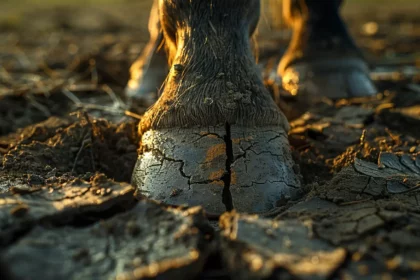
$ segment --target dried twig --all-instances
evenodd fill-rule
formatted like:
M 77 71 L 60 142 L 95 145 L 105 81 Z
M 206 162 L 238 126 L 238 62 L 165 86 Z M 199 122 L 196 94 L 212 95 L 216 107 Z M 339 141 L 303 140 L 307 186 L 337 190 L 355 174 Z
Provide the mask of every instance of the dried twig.
M 94 136 L 93 133 L 93 123 L 92 123 L 88 114 L 85 110 L 83 113 L 85 118 L 87 122 L 90 127 L 89 135 L 90 141 L 90 153 L 92 169 L 94 172 L 96 171 L 95 164 L 94 156 L 93 151 Z
M 91 121 L 90 120 L 88 113 L 85 111 L 83 111 L 83 115 L 87 122 L 88 123 L 88 127 L 86 127 L 83 133 L 82 141 L 75 159 L 73 163 L 72 169 L 71 173 L 73 174 L 77 166 L 77 162 L 78 162 L 83 151 L 89 144 L 90 146 L 90 153 L 92 169 L 95 173 L 96 168 L 95 167 L 95 163 L 93 151 L 93 135 L 92 133 L 93 129 L 93 125 Z
M 82 141 L 75 159 L 73 163 L 72 169 L 71 172 L 73 175 L 77 165 L 78 160 L 79 161 L 82 151 L 83 151 L 86 144 L 91 141 L 90 136 L 89 138 L 87 137 L 88 135 L 87 131 L 85 131 L 83 135 Z M 85 129 L 87 130 L 89 129 Z
M 141 120 L 142 118 L 142 116 L 137 114 L 133 112 L 127 111 L 126 109 L 125 114 L 125 115 L 136 119 Z
M 120 108 L 125 109 L 127 108 L 127 106 L 115 93 L 107 84 L 105 84 L 101 87 L 104 92 L 108 94 L 113 101 L 113 102 L 116 106 Z
M 82 104 L 81 100 L 74 94 L 69 90 L 65 88 L 63 88 L 62 91 L 62 93 L 74 103 L 76 104 L 76 106 L 80 104 Z
M 36 101 L 32 94 L 26 94 L 25 97 L 33 107 L 37 109 L 45 115 L 46 117 L 50 117 L 51 115 L 51 113 L 47 107 L 43 105 Z

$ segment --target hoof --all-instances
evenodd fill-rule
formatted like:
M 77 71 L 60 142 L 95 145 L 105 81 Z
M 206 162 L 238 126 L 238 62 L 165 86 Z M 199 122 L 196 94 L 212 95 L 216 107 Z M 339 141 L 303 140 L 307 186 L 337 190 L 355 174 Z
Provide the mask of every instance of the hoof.
M 231 173 L 230 192 L 234 208 L 239 212 L 256 213 L 263 213 L 281 205 L 286 200 L 294 200 L 299 198 L 301 193 L 300 184 L 300 175 L 292 158 L 287 133 L 282 129 L 278 127 L 246 128 L 246 127 L 233 126 L 230 131 L 231 136 L 233 155 L 233 162 L 231 165 Z
M 302 96 L 311 98 L 326 97 L 331 99 L 335 99 L 359 97 L 370 96 L 374 95 L 378 92 L 369 75 L 369 70 L 367 64 L 361 59 L 355 58 L 353 59 L 335 59 L 319 61 L 299 62 L 289 65 L 285 70 L 281 71 L 281 79 L 282 87 L 293 96 Z
M 130 79 L 125 90 L 125 96 L 130 106 L 136 104 L 148 107 L 152 105 L 158 98 L 158 91 L 166 77 L 168 72 L 168 63 L 166 54 L 163 48 L 159 47 L 162 45 L 164 36 L 162 31 L 158 7 L 158 1 L 154 1 L 150 14 L 148 27 L 149 31 L 150 39 L 140 55 L 130 68 Z
M 125 89 L 125 96 L 128 102 L 132 104 L 139 104 L 147 107 L 153 105 L 158 98 L 158 91 L 167 74 L 168 70 L 166 58 L 163 54 L 154 52 L 154 47 L 150 51 L 147 47 L 143 54 L 130 68 L 130 79 Z
M 311 101 L 324 98 L 336 99 L 369 96 L 375 95 L 377 91 L 369 76 L 369 70 L 361 51 L 356 45 L 340 14 L 340 8 L 343 2 L 342 0 L 319 1 L 307 0 L 298 1 L 292 0 L 283 0 L 283 10 L 285 21 L 293 28 L 293 34 L 288 49 L 281 59 L 277 72 L 282 81 L 283 88 L 292 95 L 297 95 L 298 99 L 303 96 L 303 101 Z
M 218 214 L 235 209 L 240 212 L 253 213 L 262 213 L 272 209 L 285 199 L 294 199 L 299 196 L 300 176 L 296 174 L 286 133 L 281 127 L 250 128 L 237 126 L 227 127 L 221 127 L 203 128 L 186 128 L 151 130 L 147 131 L 142 138 L 142 152 L 139 156 L 133 175 L 132 181 L 144 196 L 167 204 L 193 206 L 201 205 L 209 213 Z
M 264 86 L 252 55 L 249 39 L 258 25 L 260 0 L 220 0 L 216 1 L 162 0 L 159 7 L 166 47 L 171 68 L 158 101 L 144 114 L 139 126 L 141 137 L 139 157 L 133 173 L 132 182 L 144 196 L 171 205 L 202 206 L 208 214 L 218 214 L 235 209 L 240 212 L 253 213 L 263 213 L 285 202 L 285 199 L 295 199 L 299 193 L 300 182 L 295 170 L 287 137 L 288 122 L 270 96 Z M 231 14 L 226 17 L 226 10 Z

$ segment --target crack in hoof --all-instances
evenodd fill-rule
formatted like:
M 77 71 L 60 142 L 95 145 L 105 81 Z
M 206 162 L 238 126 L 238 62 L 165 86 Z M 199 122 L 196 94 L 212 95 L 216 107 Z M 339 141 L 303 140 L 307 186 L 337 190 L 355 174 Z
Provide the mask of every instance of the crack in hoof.
M 226 207 L 226 211 L 232 211 L 234 207 L 232 197 L 230 190 L 230 187 L 232 179 L 232 172 L 231 165 L 232 165 L 234 161 L 233 150 L 233 146 L 231 136 L 231 127 L 229 123 L 226 123 L 225 127 L 226 129 L 226 134 L 224 138 L 224 139 L 226 146 L 226 170 L 224 175 L 222 179 L 224 183 L 224 187 L 222 195 L 222 201 L 223 203 Z
M 283 199 L 296 199 L 300 191 L 300 179 L 295 170 L 286 134 L 281 127 L 245 127 L 225 123 L 225 126 L 202 128 L 164 129 L 147 131 L 142 138 L 142 150 L 133 174 L 133 182 L 147 197 L 172 205 L 202 206 L 209 213 L 221 213 L 235 209 L 240 212 L 255 213 L 264 213 L 277 207 L 278 201 Z M 247 150 L 252 151 L 245 156 Z

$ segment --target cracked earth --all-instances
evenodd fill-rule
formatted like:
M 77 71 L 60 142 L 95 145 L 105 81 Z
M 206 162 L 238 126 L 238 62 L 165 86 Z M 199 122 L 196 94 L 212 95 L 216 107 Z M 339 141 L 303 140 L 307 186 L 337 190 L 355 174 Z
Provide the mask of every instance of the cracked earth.
M 403 12 L 348 15 L 351 30 L 373 65 L 372 76 L 381 93 L 376 97 L 334 101 L 322 100 L 309 105 L 307 101 L 278 97 L 284 91 L 270 79 L 274 62 L 279 60 L 288 40 L 285 31 L 277 36 L 260 37 L 260 64 L 267 87 L 290 120 L 291 128 L 288 136 L 276 127 L 248 129 L 232 126 L 148 131 L 140 140 L 137 134 L 137 124 L 147 106 L 138 103 L 134 112 L 126 113 L 121 94 L 128 78 L 126 70 L 146 42 L 145 28 L 128 25 L 141 17 L 133 11 L 148 11 L 148 7 L 130 8 L 125 21 L 94 10 L 74 8 L 71 17 L 67 10 L 38 10 L 44 17 L 27 14 L 22 20 L 23 28 L 0 20 L 0 36 L 3 41 L 0 76 L 0 279 L 364 279 L 420 279 L 420 269 L 420 75 L 414 54 L 420 46 L 418 17 L 411 6 Z M 280 187 L 285 193 L 266 205 L 259 204 L 261 187 L 276 190 Z M 192 205 L 172 206 L 184 201 L 186 197 L 195 197 Z M 265 214 L 255 215 L 238 213 L 251 208 Z M 379 30 L 371 34 L 368 27 L 376 23 Z M 154 196 L 165 203 L 153 202 L 146 196 Z M 288 140 L 292 151 L 281 149 Z

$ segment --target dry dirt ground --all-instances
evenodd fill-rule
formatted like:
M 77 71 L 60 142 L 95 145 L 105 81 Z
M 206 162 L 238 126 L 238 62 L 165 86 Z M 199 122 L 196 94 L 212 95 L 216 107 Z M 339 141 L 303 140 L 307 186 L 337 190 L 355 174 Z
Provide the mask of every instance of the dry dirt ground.
M 324 100 L 309 104 L 296 99 L 278 97 L 284 91 L 272 80 L 272 70 L 285 48 L 291 33 L 286 29 L 260 32 L 260 64 L 268 87 L 291 121 L 290 143 L 303 176 L 305 196 L 301 201 L 286 201 L 265 218 L 227 213 L 218 220 L 208 221 L 199 208 L 190 209 L 165 207 L 139 197 L 129 183 L 137 152 L 136 124 L 146 108 L 139 104 L 127 114 L 122 92 L 128 77 L 128 67 L 147 41 L 146 28 L 148 3 L 126 1 L 126 6 L 67 7 L 37 6 L 16 9 L 16 13 L 4 13 L 12 10 L 13 2 L 4 3 L 0 17 L 0 155 L 0 279 L 134 279 L 147 278 L 170 279 L 420 279 L 420 21 L 418 5 L 371 7 L 355 2 L 345 11 L 350 28 L 372 65 L 372 77 L 380 91 L 377 97 L 334 101 Z

